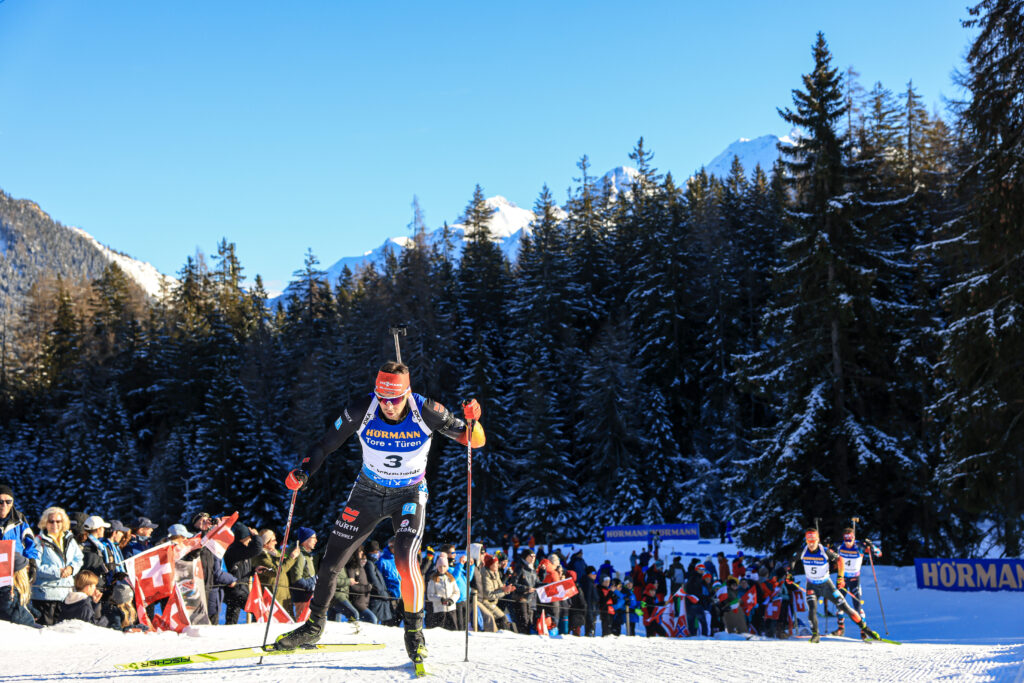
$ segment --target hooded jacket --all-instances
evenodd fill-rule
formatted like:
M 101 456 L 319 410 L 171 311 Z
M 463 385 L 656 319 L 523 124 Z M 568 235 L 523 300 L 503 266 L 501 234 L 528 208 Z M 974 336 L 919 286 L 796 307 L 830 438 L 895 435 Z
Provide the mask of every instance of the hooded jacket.
M 44 532 L 37 538 L 41 551 L 36 579 L 32 587 L 32 600 L 63 601 L 74 590 L 74 575 L 81 570 L 83 563 L 83 554 L 71 531 L 63 532 L 60 543 Z M 71 576 L 61 577 L 62 568 L 70 566 L 73 570 Z

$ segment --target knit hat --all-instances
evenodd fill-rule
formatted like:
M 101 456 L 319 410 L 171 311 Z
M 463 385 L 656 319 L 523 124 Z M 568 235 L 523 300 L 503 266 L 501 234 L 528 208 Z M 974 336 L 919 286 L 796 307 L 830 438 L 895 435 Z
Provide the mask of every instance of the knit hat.
M 14 571 L 16 572 L 21 570 L 25 568 L 28 564 L 28 559 L 18 551 L 15 551 L 14 556 Z
M 134 593 L 132 588 L 127 583 L 120 581 L 114 584 L 110 597 L 113 604 L 122 604 L 134 602 Z
M 15 498 L 14 494 L 12 490 L 9 486 L 5 485 L 0 485 L 0 495 L 6 494 L 12 498 Z
M 497 566 L 498 560 L 496 557 L 489 554 L 484 554 L 483 559 L 484 566 L 488 569 L 493 569 Z
M 713 578 L 711 574 L 707 572 L 706 572 L 702 574 L 702 579 L 705 578 Z
M 648 583 L 645 587 L 644 592 L 647 593 L 652 592 L 656 592 L 657 588 L 657 585 L 653 583 Z
M 238 522 L 232 528 L 232 532 L 234 536 L 235 540 L 243 540 L 251 537 L 251 532 L 245 524 Z
M 524 548 L 520 553 L 520 557 L 525 560 L 527 557 L 537 555 L 534 551 L 528 548 Z
M 438 573 L 444 573 L 448 571 L 449 565 L 448 556 L 444 553 L 440 553 L 436 556 L 435 565 Z
M 303 543 L 312 537 L 316 535 L 315 531 L 313 529 L 306 527 L 299 527 L 296 531 L 296 538 L 299 543 Z
M 376 552 L 380 552 L 381 548 L 379 542 L 375 540 L 370 540 L 367 544 L 366 552 L 368 553 Z

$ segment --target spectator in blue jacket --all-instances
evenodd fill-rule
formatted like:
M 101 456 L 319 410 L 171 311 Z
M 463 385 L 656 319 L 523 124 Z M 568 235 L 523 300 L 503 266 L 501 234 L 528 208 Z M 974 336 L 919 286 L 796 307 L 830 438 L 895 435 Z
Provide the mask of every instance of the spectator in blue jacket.
M 0 540 L 13 540 L 16 552 L 21 553 L 26 559 L 38 561 L 41 554 L 41 550 L 37 543 L 33 532 L 23 513 L 15 508 L 15 497 L 11 488 L 5 485 L 0 485 Z
M 397 609 L 396 600 L 401 600 L 401 581 L 395 560 L 393 549 L 395 538 L 393 535 L 387 542 L 387 547 L 381 550 L 376 561 L 377 567 L 383 577 L 389 595 L 393 598 L 392 609 L 394 616 L 393 625 L 399 625 L 403 611 Z
M 133 537 L 126 548 L 125 553 L 126 556 L 133 556 L 150 549 L 152 542 L 152 533 L 158 526 L 145 517 L 138 517 L 132 529 Z
M 597 569 L 597 581 L 600 582 L 602 578 L 606 576 L 610 579 L 615 577 L 615 572 L 610 560 L 606 559 L 604 563 Z
M 33 604 L 40 613 L 39 623 L 46 625 L 54 625 L 59 620 L 64 601 L 74 588 L 74 575 L 81 570 L 83 562 L 83 553 L 70 530 L 70 519 L 64 509 L 57 507 L 50 507 L 45 510 L 39 521 L 41 532 L 37 540 L 41 548 L 41 553 L 36 579 L 32 589 Z

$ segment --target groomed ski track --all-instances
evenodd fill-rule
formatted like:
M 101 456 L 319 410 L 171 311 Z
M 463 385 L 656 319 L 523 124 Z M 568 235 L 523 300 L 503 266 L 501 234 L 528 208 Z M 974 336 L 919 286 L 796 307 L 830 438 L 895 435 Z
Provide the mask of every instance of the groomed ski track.
M 816 645 L 803 640 L 748 640 L 742 636 L 684 639 L 630 637 L 584 638 L 569 636 L 557 639 L 509 634 L 471 634 L 469 662 L 465 662 L 465 633 L 428 629 L 430 681 L 654 681 L 801 681 L 844 680 L 871 681 L 1024 681 L 1024 643 L 962 644 L 909 643 L 899 646 L 877 643 L 866 645 L 851 639 L 827 639 Z M 269 658 L 259 667 L 252 661 L 191 664 L 171 669 L 120 672 L 113 667 L 118 663 L 260 644 L 264 626 L 259 624 L 193 628 L 189 634 L 125 634 L 76 622 L 37 631 L 0 622 L 0 641 L 5 643 L 2 660 L 3 680 L 24 683 L 39 681 L 121 681 L 140 676 L 158 676 L 161 682 L 206 680 L 227 683 L 247 681 L 406 681 L 414 679 L 412 667 L 405 654 L 400 629 L 363 624 L 357 635 L 349 624 L 329 623 L 325 642 L 385 642 L 384 650 L 329 654 L 299 654 L 279 659 Z M 272 626 L 272 637 L 285 629 Z

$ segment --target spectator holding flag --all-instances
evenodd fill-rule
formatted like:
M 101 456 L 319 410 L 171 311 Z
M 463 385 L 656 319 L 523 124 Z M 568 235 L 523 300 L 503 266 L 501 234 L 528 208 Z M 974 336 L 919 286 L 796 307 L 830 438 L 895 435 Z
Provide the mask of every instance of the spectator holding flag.
M 132 529 L 132 539 L 126 547 L 125 552 L 125 557 L 136 555 L 150 549 L 152 542 L 152 533 L 158 526 L 145 517 L 138 517 Z
M 25 556 L 15 550 L 9 561 L 0 563 L 0 620 L 7 621 L 20 625 L 37 627 L 35 616 L 31 610 L 31 587 L 28 577 L 29 561 Z M 10 577 L 10 584 L 5 586 L 4 565 L 9 566 L 12 573 Z
M 232 528 L 234 540 L 224 553 L 224 562 L 230 574 L 236 579 L 236 583 L 226 593 L 225 603 L 227 607 L 225 623 L 229 625 L 237 624 L 241 612 L 244 608 L 249 596 L 252 577 L 256 570 L 255 558 L 263 551 L 263 539 L 243 523 L 236 523 Z
M 237 584 L 236 578 L 225 570 L 222 558 L 227 547 L 231 541 L 225 539 L 224 543 L 218 544 L 215 539 L 208 538 L 208 534 L 217 533 L 214 527 L 214 521 L 208 512 L 198 512 L 191 520 L 192 528 L 204 535 L 204 542 L 198 552 L 203 573 L 206 596 L 207 611 L 211 624 L 216 625 L 220 623 L 220 613 L 224 598 L 225 589 L 232 588 Z M 227 529 L 227 536 L 231 536 L 230 529 Z
M 83 562 L 83 553 L 70 530 L 70 519 L 64 509 L 57 507 L 50 507 L 45 510 L 39 521 L 41 532 L 38 538 L 41 550 L 37 575 L 32 588 L 32 596 L 33 604 L 40 614 L 39 624 L 52 625 L 58 622 L 65 598 L 74 590 L 74 575 L 81 570 Z
M 38 561 L 41 551 L 35 540 L 35 536 L 23 513 L 15 509 L 15 497 L 12 489 L 6 485 L 0 485 L 0 540 L 13 540 L 15 551 L 21 553 L 26 559 Z

